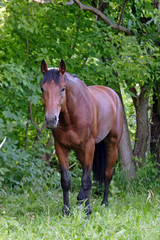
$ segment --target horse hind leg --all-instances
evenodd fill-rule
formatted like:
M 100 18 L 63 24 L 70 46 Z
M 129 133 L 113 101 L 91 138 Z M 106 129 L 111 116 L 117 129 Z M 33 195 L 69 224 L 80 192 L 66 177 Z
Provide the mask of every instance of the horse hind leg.
M 105 173 L 105 186 L 104 197 L 102 203 L 103 204 L 106 206 L 108 206 L 108 195 L 110 183 L 112 179 L 114 166 L 118 156 L 118 148 L 116 140 L 117 139 L 111 138 L 109 142 L 108 140 L 107 147 L 107 163 Z
M 93 172 L 93 176 L 96 181 L 99 182 L 99 183 L 101 186 L 104 181 L 104 178 L 106 166 L 106 149 L 105 142 L 103 141 L 99 142 L 101 143 L 95 144 L 94 158 L 92 168 Z M 85 198 L 85 194 L 82 185 L 79 193 L 77 197 L 77 200 L 78 204 L 82 204 L 84 202 Z

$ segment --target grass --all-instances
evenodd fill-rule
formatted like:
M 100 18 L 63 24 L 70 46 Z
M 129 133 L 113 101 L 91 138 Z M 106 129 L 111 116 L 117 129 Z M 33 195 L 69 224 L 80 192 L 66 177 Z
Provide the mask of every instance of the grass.
M 98 240 L 103 239 L 111 240 L 122 239 L 130 239 L 160 240 L 160 195 L 156 190 L 149 191 L 144 188 L 144 191 L 134 191 L 130 189 L 129 190 L 117 191 L 117 193 L 110 193 L 109 202 L 109 207 L 105 208 L 100 205 L 102 197 L 99 197 L 92 192 L 91 199 L 93 213 L 88 220 L 83 210 L 78 210 L 76 204 L 77 190 L 70 193 L 70 197 L 71 213 L 69 218 L 62 216 L 62 190 L 50 190 L 37 192 L 35 193 L 31 190 L 24 193 L 8 193 L 0 195 L 0 239 L 22 239 L 46 239 L 69 240 L 94 239 Z

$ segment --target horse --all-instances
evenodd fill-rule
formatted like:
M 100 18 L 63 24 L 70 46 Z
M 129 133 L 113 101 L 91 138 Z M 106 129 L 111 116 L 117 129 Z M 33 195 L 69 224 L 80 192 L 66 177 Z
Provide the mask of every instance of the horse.
M 123 108 L 119 97 L 115 91 L 108 87 L 97 85 L 88 86 L 75 75 L 72 75 L 66 72 L 66 64 L 62 59 L 58 68 L 49 68 L 44 60 L 41 61 L 41 71 L 43 75 L 43 79 L 41 83 L 42 99 L 45 111 L 45 116 L 44 120 L 47 128 L 51 130 L 54 138 L 55 150 L 59 161 L 61 172 L 61 185 L 63 192 L 63 206 L 62 210 L 64 214 L 69 215 L 70 206 L 69 203 L 70 176 L 69 175 L 69 162 L 68 158 L 70 150 L 74 150 L 77 158 L 81 164 L 83 173 L 81 180 L 81 187 L 77 199 L 81 203 L 85 201 L 86 214 L 91 214 L 92 210 L 90 202 L 90 192 L 92 184 L 91 175 L 92 168 L 93 172 L 94 178 L 101 183 L 104 181 L 105 185 L 104 195 L 102 203 L 106 206 L 108 205 L 108 193 L 110 182 L 112 178 L 114 165 L 118 156 L 118 148 L 123 130 Z

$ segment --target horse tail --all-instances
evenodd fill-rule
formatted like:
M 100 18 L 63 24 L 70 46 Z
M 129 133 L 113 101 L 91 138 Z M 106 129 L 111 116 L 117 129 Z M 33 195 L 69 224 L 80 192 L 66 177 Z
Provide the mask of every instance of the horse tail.
M 92 171 L 93 169 L 93 175 L 94 179 L 100 183 L 100 185 L 104 182 L 105 178 L 105 173 L 107 161 L 107 155 L 106 146 L 104 140 L 103 140 L 97 144 L 95 144 L 95 150 L 93 164 Z

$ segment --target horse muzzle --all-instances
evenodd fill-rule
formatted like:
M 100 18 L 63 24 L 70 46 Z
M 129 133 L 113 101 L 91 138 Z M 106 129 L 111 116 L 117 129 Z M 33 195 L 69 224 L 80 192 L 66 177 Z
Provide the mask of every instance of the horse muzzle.
M 59 116 L 56 114 L 49 114 L 45 116 L 45 120 L 46 126 L 48 129 L 52 129 L 57 127 L 59 119 Z

